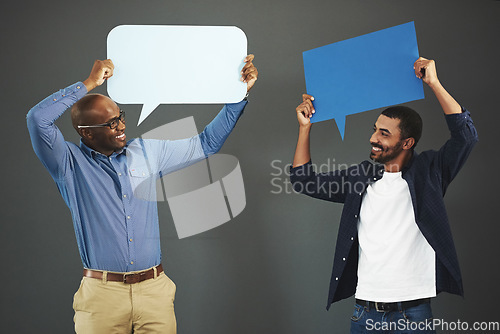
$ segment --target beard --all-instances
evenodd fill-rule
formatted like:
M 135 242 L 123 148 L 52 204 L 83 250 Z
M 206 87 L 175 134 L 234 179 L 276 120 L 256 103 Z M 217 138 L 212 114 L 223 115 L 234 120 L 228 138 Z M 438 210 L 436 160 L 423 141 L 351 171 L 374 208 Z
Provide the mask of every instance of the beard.
M 377 147 L 381 149 L 380 154 L 376 155 L 372 152 L 371 154 L 370 152 L 370 159 L 377 163 L 384 164 L 394 159 L 400 154 L 402 150 L 403 142 L 401 141 L 395 145 L 391 147 L 384 147 L 380 145 L 374 144 L 372 144 L 373 147 Z

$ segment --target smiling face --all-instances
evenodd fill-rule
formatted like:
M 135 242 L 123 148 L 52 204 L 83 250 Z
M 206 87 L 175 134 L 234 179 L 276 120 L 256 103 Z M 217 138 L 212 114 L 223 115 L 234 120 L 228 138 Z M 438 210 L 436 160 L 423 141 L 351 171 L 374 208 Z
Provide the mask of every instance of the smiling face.
M 124 132 L 126 127 L 125 124 L 120 121 L 115 129 L 108 127 L 84 128 L 77 130 L 82 137 L 83 142 L 89 147 L 107 156 L 124 148 L 126 144 L 126 137 Z M 102 95 L 94 95 L 93 99 L 88 108 L 80 112 L 80 116 L 78 121 L 79 125 L 96 125 L 110 122 L 120 116 L 120 108 L 109 98 Z
M 405 140 L 401 138 L 401 132 L 399 126 L 400 119 L 390 118 L 384 115 L 380 115 L 374 126 L 374 132 L 370 139 L 370 144 L 373 146 L 369 157 L 374 161 L 385 165 L 396 163 L 399 161 L 405 153 L 408 139 Z

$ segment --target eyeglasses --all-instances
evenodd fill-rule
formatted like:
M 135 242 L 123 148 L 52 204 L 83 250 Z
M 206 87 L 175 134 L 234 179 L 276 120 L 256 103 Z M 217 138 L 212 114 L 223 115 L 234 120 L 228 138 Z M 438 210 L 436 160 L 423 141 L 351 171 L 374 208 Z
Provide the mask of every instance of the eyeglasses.
M 91 125 L 79 125 L 76 127 L 81 128 L 86 128 L 105 127 L 109 127 L 110 129 L 114 129 L 118 127 L 120 120 L 124 125 L 125 123 L 125 112 L 122 110 L 120 110 L 119 116 L 116 118 L 115 118 L 109 122 L 101 124 Z

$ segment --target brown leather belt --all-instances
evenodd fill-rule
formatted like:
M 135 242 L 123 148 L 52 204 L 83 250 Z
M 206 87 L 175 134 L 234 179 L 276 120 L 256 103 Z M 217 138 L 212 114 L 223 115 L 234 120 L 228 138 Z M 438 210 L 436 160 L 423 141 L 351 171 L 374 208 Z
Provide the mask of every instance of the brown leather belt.
M 132 284 L 144 281 L 155 277 L 154 268 L 142 271 L 130 273 L 125 273 L 107 272 L 106 277 L 106 281 L 122 282 L 128 284 Z M 87 269 L 83 269 L 83 276 L 91 278 L 102 279 L 104 275 L 104 272 L 95 270 Z M 162 271 L 163 273 L 162 263 L 155 268 L 158 276 Z

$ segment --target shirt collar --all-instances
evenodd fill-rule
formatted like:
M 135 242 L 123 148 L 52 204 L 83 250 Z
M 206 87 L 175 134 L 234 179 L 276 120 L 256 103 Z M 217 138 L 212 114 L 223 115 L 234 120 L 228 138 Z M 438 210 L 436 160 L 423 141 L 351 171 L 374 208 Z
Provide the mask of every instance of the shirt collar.
M 108 157 L 99 152 L 89 147 L 83 143 L 82 139 L 80 139 L 80 147 L 83 152 L 88 156 L 94 158 L 97 156 L 101 156 L 106 158 Z M 112 156 L 115 155 L 119 155 L 126 152 L 126 149 L 128 145 L 128 142 L 125 147 L 119 151 L 113 153 Z
M 407 172 L 415 160 L 415 159 L 418 155 L 414 150 L 410 159 L 406 165 L 401 169 L 403 175 Z

